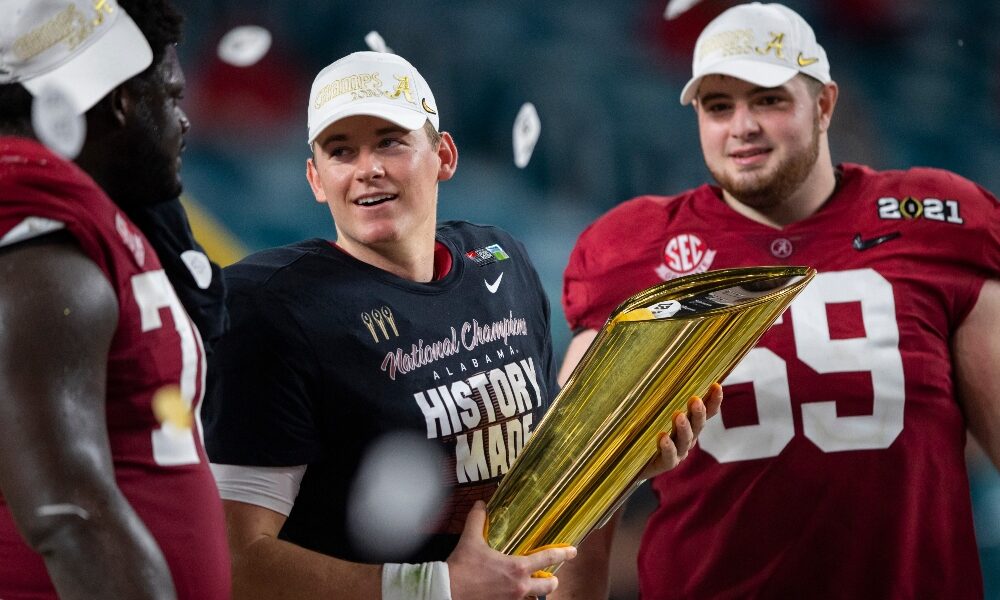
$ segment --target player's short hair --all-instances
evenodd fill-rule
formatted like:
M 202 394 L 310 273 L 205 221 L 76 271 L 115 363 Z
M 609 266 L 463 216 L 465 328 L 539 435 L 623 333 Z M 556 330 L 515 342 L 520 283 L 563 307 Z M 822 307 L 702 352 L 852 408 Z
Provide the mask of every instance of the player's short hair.
M 813 98 L 818 98 L 821 92 L 826 84 L 819 80 L 808 75 L 800 74 L 799 77 L 803 78 L 809 92 Z
M 156 69 L 163 59 L 168 47 L 178 44 L 181 40 L 183 17 L 174 5 L 171 0 L 119 0 L 119 4 L 128 14 L 139 28 L 152 49 L 153 57 L 151 64 L 146 70 L 124 83 L 133 88 L 140 85 L 151 83 Z
M 440 144 L 441 140 L 441 135 L 433 125 L 430 121 L 426 121 L 423 127 L 424 132 L 426 133 L 432 147 L 436 150 Z

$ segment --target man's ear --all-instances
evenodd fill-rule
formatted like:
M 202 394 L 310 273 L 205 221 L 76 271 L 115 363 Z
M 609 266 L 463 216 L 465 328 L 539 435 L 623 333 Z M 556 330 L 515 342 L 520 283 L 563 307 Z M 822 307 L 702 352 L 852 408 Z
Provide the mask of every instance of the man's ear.
M 317 203 L 326 203 L 327 198 L 322 186 L 322 182 L 314 161 L 314 157 L 309 157 L 306 162 L 306 176 Z
M 118 125 L 123 126 L 128 122 L 135 104 L 134 100 L 124 85 L 118 85 L 109 95 L 110 104 L 112 117 Z
M 839 88 L 836 82 L 830 82 L 824 85 L 817 99 L 819 114 L 819 125 L 821 131 L 826 132 L 829 128 L 839 95 Z
M 441 139 L 437 151 L 441 164 L 438 175 L 438 181 L 446 181 L 452 178 L 457 168 L 458 156 L 457 146 L 449 132 L 441 132 Z

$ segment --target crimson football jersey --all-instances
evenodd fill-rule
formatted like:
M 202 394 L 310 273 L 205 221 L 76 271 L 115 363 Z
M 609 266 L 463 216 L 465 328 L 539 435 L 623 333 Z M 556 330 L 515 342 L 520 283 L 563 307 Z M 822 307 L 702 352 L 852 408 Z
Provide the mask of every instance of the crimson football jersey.
M 647 525 L 638 560 L 643 600 L 670 598 L 979 598 L 983 593 L 964 455 L 966 425 L 954 395 L 955 384 L 949 345 L 952 335 L 975 304 L 985 278 L 1000 278 L 1000 210 L 991 194 L 953 173 L 928 169 L 885 172 L 848 164 L 840 166 L 837 191 L 815 215 L 779 230 L 750 220 L 727 207 L 718 188 L 706 185 L 674 197 L 643 196 L 624 203 L 599 219 L 581 235 L 566 271 L 563 302 L 572 329 L 600 328 L 617 304 L 635 292 L 668 279 L 712 269 L 769 265 L 815 266 L 819 273 L 724 382 L 725 398 L 720 416 L 709 421 L 686 462 L 652 482 L 660 503 Z
M 203 395 L 204 359 L 200 337 L 173 290 L 152 248 L 135 227 L 80 168 L 55 156 L 36 142 L 17 138 L 0 138 L 0 248 L 55 231 L 69 232 L 84 253 L 103 271 L 118 298 L 118 324 L 108 356 L 106 416 L 117 485 L 160 545 L 170 567 L 179 598 L 203 600 L 229 599 L 230 572 L 221 503 L 197 431 L 157 421 L 152 405 L 154 394 L 170 386 L 179 390 L 179 401 L 189 408 L 196 405 Z M 0 497 L 0 599 L 57 598 L 40 556 L 33 552 L 18 535 L 9 509 Z

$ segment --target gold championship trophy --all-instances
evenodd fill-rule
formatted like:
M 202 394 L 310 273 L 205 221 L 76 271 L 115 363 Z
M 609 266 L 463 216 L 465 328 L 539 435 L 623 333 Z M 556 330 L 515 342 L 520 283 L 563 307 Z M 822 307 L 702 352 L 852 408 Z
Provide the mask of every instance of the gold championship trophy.
M 672 431 L 674 413 L 685 410 L 691 396 L 703 396 L 712 382 L 722 381 L 814 276 L 816 270 L 805 267 L 758 267 L 711 271 L 675 279 L 644 290 L 627 299 L 610 316 L 490 500 L 485 535 L 490 547 L 511 555 L 526 555 L 550 545 L 577 545 L 594 529 L 602 525 L 641 482 L 640 472 L 658 453 L 658 433 Z

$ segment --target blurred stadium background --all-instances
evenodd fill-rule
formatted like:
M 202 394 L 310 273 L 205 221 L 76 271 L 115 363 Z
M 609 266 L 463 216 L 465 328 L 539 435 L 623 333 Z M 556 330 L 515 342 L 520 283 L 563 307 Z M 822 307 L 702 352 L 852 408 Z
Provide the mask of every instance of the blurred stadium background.
M 706 181 L 692 109 L 678 105 L 677 97 L 690 72 L 690 53 L 701 26 L 736 1 L 704 0 L 675 20 L 663 20 L 666 0 L 364 0 L 258 0 L 175 0 L 188 19 L 180 55 L 189 81 L 185 106 L 193 123 L 184 160 L 185 195 L 201 238 L 216 259 L 228 264 L 250 251 L 313 236 L 332 237 L 328 211 L 313 200 L 305 179 L 306 100 L 313 75 L 335 58 L 366 48 L 365 35 L 375 29 L 394 51 L 408 58 L 427 79 L 435 93 L 443 129 L 453 132 L 461 154 L 457 177 L 440 188 L 440 216 L 501 225 L 524 241 L 544 281 L 552 303 L 554 348 L 560 354 L 570 338 L 559 303 L 562 270 L 578 234 L 595 217 L 625 199 L 643 193 L 673 193 Z M 924 165 L 948 168 L 1000 193 L 1000 5 L 996 0 L 789 0 L 785 3 L 807 17 L 827 51 L 842 92 L 831 137 L 835 159 L 888 168 Z M 988 598 L 1000 598 L 1000 476 L 974 446 L 968 449 L 976 523 Z M 632 500 L 616 550 L 613 598 L 636 598 L 634 557 L 637 533 L 652 503 L 651 493 L 642 491 Z M 262 61 L 244 69 L 219 60 L 217 44 L 224 33 L 239 25 L 258 25 L 272 32 L 273 45 Z M 519 170 L 513 163 L 511 133 L 515 115 L 524 102 L 533 102 L 542 121 L 541 135 L 529 166 Z

